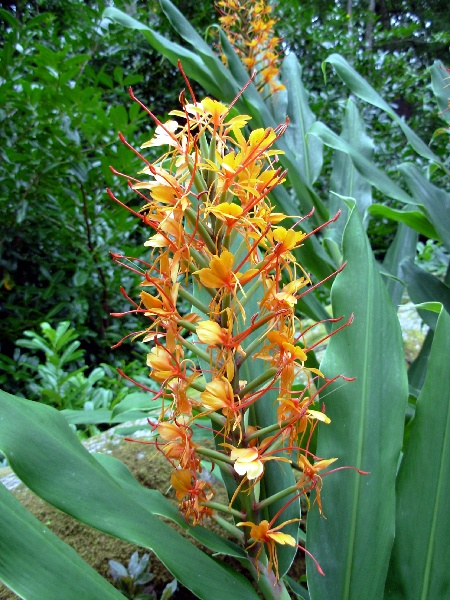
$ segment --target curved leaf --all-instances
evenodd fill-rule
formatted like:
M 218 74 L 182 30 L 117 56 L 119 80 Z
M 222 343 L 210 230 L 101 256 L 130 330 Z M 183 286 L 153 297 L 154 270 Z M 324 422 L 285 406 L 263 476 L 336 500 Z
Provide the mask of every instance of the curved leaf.
M 290 53 L 284 58 L 282 66 L 282 80 L 286 82 L 288 101 L 287 114 L 290 120 L 289 126 L 285 134 L 285 138 L 293 153 L 298 170 L 306 182 L 313 184 L 319 176 L 322 168 L 323 160 L 323 145 L 319 139 L 307 137 L 308 128 L 317 120 L 308 103 L 308 95 L 303 85 L 302 78 L 302 69 L 294 53 Z
M 388 103 L 380 96 L 360 74 L 356 72 L 342 56 L 338 54 L 331 54 L 324 62 L 332 65 L 339 76 L 355 95 L 367 102 L 379 108 L 388 114 L 396 124 L 400 127 L 410 144 L 419 155 L 432 161 L 440 164 L 440 160 L 406 123 L 402 118 L 398 116 Z
M 405 203 L 417 204 L 407 193 L 388 177 L 385 172 L 376 167 L 374 163 L 361 154 L 354 146 L 335 133 L 324 124 L 316 121 L 309 131 L 309 134 L 318 136 L 325 144 L 348 155 L 359 172 L 369 183 L 381 191 L 387 196 Z
M 182 62 L 183 68 L 187 76 L 199 82 L 202 86 L 218 97 L 221 93 L 221 87 L 219 87 L 211 76 L 209 71 L 202 60 L 198 55 L 182 46 L 171 41 L 125 13 L 114 7 L 107 7 L 103 13 L 103 18 L 108 18 L 114 22 L 128 28 L 141 31 L 144 36 L 153 48 L 165 56 L 175 67 L 179 60 Z
M 448 505 L 450 494 L 450 375 L 448 360 L 450 355 L 450 315 L 442 308 L 436 327 L 425 380 L 417 402 L 415 415 L 398 476 L 397 489 L 396 532 L 386 589 L 385 598 L 391 600 L 428 600 L 448 597 L 450 586 L 450 571 L 448 567 L 448 545 L 450 538 L 450 519 Z
M 0 392 L 0 448 L 7 457 L 11 466 L 21 480 L 39 496 L 54 506 L 81 521 L 104 532 L 152 550 L 178 580 L 200 598 L 208 600 L 213 597 L 218 599 L 229 600 L 230 596 L 253 598 L 257 596 L 250 584 L 243 576 L 233 573 L 212 559 L 157 517 L 130 494 L 127 486 L 113 477 L 90 455 L 73 434 L 63 418 L 55 409 Z
M 330 188 L 331 192 L 329 203 L 331 215 L 341 207 L 343 208 L 343 214 L 337 222 L 332 224 L 332 230 L 326 233 L 340 246 L 342 242 L 342 235 L 348 215 L 348 207 L 342 207 L 342 202 L 338 196 L 342 196 L 354 199 L 365 227 L 367 218 L 366 209 L 372 204 L 372 189 L 366 178 L 362 176 L 356 168 L 351 158 L 346 152 L 336 151 L 333 157 L 333 168 L 330 181 Z M 373 154 L 373 141 L 366 135 L 364 123 L 353 100 L 348 100 L 344 117 L 341 138 L 350 145 L 355 152 L 370 161 Z
M 437 100 L 440 111 L 440 116 L 450 125 L 450 111 L 448 108 L 450 93 L 448 86 L 448 72 L 444 67 L 440 61 L 436 61 L 430 69 L 432 85 L 432 89 Z
M 440 238 L 438 234 L 426 215 L 422 212 L 415 210 L 406 211 L 402 210 L 394 209 L 388 206 L 380 204 L 374 204 L 367 209 L 369 213 L 374 216 L 379 216 L 399 222 L 404 223 L 419 233 L 429 238 L 439 240 Z
M 326 412 L 332 423 L 319 429 L 317 455 L 326 458 L 339 457 L 338 466 L 353 466 L 371 473 L 364 476 L 351 470 L 335 473 L 325 478 L 322 493 L 324 520 L 317 509 L 309 511 L 307 525 L 307 547 L 319 561 L 326 577 L 319 576 L 311 560 L 307 560 L 308 584 L 311 600 L 327 598 L 378 600 L 382 596 L 394 534 L 395 482 L 398 461 L 403 439 L 403 428 L 408 390 L 401 332 L 395 311 L 383 283 L 357 210 L 353 208 L 343 236 L 343 251 L 347 266 L 338 276 L 332 288 L 333 315 L 347 318 L 354 312 L 354 323 L 331 338 L 320 369 L 330 378 L 339 374 L 356 377 L 356 381 L 345 384 L 338 381 L 326 391 Z
M 400 265 L 401 269 L 401 274 L 407 286 L 409 295 L 411 299 L 415 304 L 419 304 L 436 301 L 441 303 L 449 313 L 450 311 L 450 287 L 448 286 L 435 276 L 414 264 L 413 260 L 406 260 Z M 426 310 L 419 310 L 419 314 L 426 324 L 434 330 L 437 322 L 437 314 Z
M 62 589 L 66 600 L 96 600 L 100 598 L 107 600 L 123 600 L 124 596 L 86 563 L 81 558 L 71 547 L 63 542 L 45 526 L 27 511 L 17 499 L 0 484 L 1 527 L 0 544 L 0 580 L 24 600 L 60 600 Z
M 427 179 L 423 175 L 416 166 L 410 163 L 401 164 L 399 168 L 418 205 L 424 206 L 435 229 L 439 236 L 434 239 L 440 239 L 450 253 L 450 194 L 435 186 Z

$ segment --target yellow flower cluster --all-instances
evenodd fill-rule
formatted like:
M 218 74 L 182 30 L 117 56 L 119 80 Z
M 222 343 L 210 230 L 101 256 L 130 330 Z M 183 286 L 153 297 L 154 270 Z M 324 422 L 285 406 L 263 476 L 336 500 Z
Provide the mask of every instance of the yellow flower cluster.
M 329 383 L 317 369 L 306 366 L 309 351 L 295 309 L 298 298 L 307 293 L 310 280 L 293 255 L 309 234 L 280 223 L 288 217 L 276 211 L 268 196 L 286 175 L 277 163 L 279 153 L 273 146 L 286 127 L 258 129 L 246 135 L 244 130 L 251 117 L 235 114 L 231 108 L 208 97 L 199 102 L 192 93 L 191 103 L 181 97 L 182 109 L 171 112 L 169 121 L 162 123 L 132 95 L 155 121 L 154 135 L 136 153 L 144 163 L 140 179 L 124 176 L 141 200 L 142 208 L 135 213 L 152 232 L 147 241 L 148 258 L 127 267 L 142 275 L 140 301 L 134 302 L 132 312 L 143 314 L 149 325 L 138 335 L 151 346 L 147 356 L 150 378 L 161 387 L 153 397 L 163 399 L 156 446 L 173 466 L 171 482 L 185 516 L 193 525 L 212 515 L 213 487 L 203 479 L 201 460 L 205 457 L 230 473 L 236 483 L 229 507 L 242 491 L 248 496 L 263 477 L 267 461 L 293 462 L 302 475 L 291 494 L 301 494 L 315 488 L 319 495 L 321 481 L 316 471 L 331 463 L 319 461 L 315 470 L 309 450 L 300 448 L 304 434 L 319 421 L 330 422 L 322 410 L 311 408 L 320 390 Z M 249 419 L 251 408 L 269 392 L 274 393 L 277 407 L 275 422 L 266 430 Z M 255 540 L 268 543 L 271 564 L 277 567 L 274 543 L 293 543 L 273 523 L 256 519 L 253 508 L 254 530 L 265 534 Z M 193 441 L 194 426 L 205 416 L 211 419 L 217 450 L 203 448 Z M 146 160 L 142 149 L 161 147 L 162 155 L 155 161 Z M 243 508 L 237 521 L 248 526 L 248 515 Z M 127 265 L 123 257 L 114 254 L 115 261 Z M 301 373 L 305 385 L 295 386 Z M 319 390 L 316 382 L 319 377 L 325 382 Z
M 279 54 L 277 49 L 280 42 L 279 38 L 272 33 L 276 20 L 272 15 L 272 6 L 265 0 L 219 0 L 216 5 L 220 14 L 220 23 L 230 42 L 251 75 L 256 72 L 255 82 L 259 90 L 265 89 L 270 94 L 285 89 L 279 78 Z M 222 60 L 226 63 L 226 57 L 222 53 Z

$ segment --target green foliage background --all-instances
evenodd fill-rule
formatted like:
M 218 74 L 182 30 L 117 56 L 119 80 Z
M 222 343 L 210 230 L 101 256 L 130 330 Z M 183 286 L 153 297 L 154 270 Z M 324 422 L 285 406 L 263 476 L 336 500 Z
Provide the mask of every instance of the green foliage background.
M 41 322 L 71 321 L 79 334 L 88 364 L 121 361 L 130 351 L 129 347 L 112 354 L 109 349 L 122 333 L 138 327 L 137 323 L 122 324 L 108 315 L 127 306 L 119 291 L 121 284 L 129 291 L 134 283 L 131 274 L 113 267 L 108 252 L 139 253 L 143 236 L 139 224 L 106 197 L 105 188 L 114 184 L 110 164 L 129 174 L 138 169 L 136 158 L 117 141 L 119 131 L 137 143 L 146 139 L 149 125 L 126 95 L 128 85 L 160 116 L 176 105 L 183 84 L 177 70 L 136 34 L 100 18 L 106 3 L 80 3 L 68 0 L 64 2 L 7 3 L 0 16 L 3 22 L 0 78 L 0 205 L 2 217 L 0 225 L 0 352 L 13 358 L 15 341 L 28 329 L 37 329 Z M 374 16 L 365 2 L 353 2 L 351 18 L 348 14 L 348 2 L 297 2 L 285 0 L 277 8 L 279 35 L 283 37 L 284 50 L 297 53 L 303 68 L 303 78 L 313 112 L 337 131 L 343 114 L 346 91 L 337 76 L 330 72 L 325 83 L 319 64 L 333 51 L 339 51 L 426 140 L 438 126 L 437 108 L 432 102 L 426 70 L 433 58 L 446 59 L 449 34 L 441 15 L 450 9 L 443 3 L 404 2 L 401 7 L 376 2 Z M 409 157 L 411 150 L 383 112 L 366 104 L 362 111 L 367 130 L 374 143 L 374 161 L 396 177 L 395 164 Z M 214 34 L 207 28 L 218 19 L 212 1 L 177 1 L 176 6 L 210 42 Z M 115 5 L 166 35 L 169 25 L 157 3 L 119 3 Z M 368 226 L 376 255 L 381 259 L 395 232 L 395 223 L 373 215 Z M 329 149 L 321 176 L 314 187 L 325 200 L 332 163 Z M 448 136 L 439 136 L 433 148 L 444 160 L 447 155 Z M 22 392 L 17 380 L 9 391 Z M 397 206 L 379 194 L 378 200 Z

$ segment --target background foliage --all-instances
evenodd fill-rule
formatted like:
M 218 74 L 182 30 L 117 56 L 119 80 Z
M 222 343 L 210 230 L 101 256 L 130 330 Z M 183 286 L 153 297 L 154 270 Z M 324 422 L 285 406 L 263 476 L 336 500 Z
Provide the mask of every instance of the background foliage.
M 322 246 L 315 240 L 318 261 L 311 270 L 318 279 L 322 270 L 349 260 L 332 293 L 300 307 L 308 315 L 324 310 L 317 300 L 332 304 L 335 315 L 355 313 L 355 325 L 329 345 L 323 364 L 325 374 L 347 371 L 358 378 L 353 390 L 338 390 L 328 402 L 342 439 L 332 431 L 319 434 L 318 454 L 342 444 L 341 458 L 371 471 L 371 478 L 351 488 L 335 477 L 331 497 L 349 494 L 348 501 L 324 505 L 333 530 L 312 511 L 308 523 L 309 546 L 319 553 L 338 545 L 325 560 L 327 569 L 336 569 L 336 597 L 359 598 L 367 586 L 367 570 L 372 567 L 371 597 L 406 598 L 440 594 L 439 586 L 448 585 L 448 572 L 439 560 L 449 523 L 443 509 L 449 481 L 443 466 L 448 455 L 448 380 L 438 375 L 447 371 L 443 357 L 448 355 L 448 312 L 450 305 L 448 257 L 449 248 L 448 133 L 433 134 L 448 118 L 444 69 L 434 59 L 448 63 L 449 32 L 442 20 L 448 9 L 442 2 L 348 2 L 281 2 L 279 28 L 286 56 L 282 74 L 291 84 L 287 101 L 292 123 L 285 142 L 288 151 L 282 159 L 293 165 L 287 190 L 277 198 L 283 206 L 316 205 L 318 218 L 343 206 L 345 217 L 327 230 Z M 7 390 L 47 402 L 65 410 L 72 424 L 93 425 L 127 417 L 129 409 L 148 409 L 148 398 L 123 396 L 112 372 L 135 355 L 125 344 L 112 355 L 107 347 L 119 338 L 119 325 L 107 316 L 126 305 L 118 290 L 121 283 L 131 293 L 134 278 L 112 268 L 107 251 L 136 255 L 143 235 L 138 225 L 105 199 L 104 187 L 112 184 L 110 163 L 129 173 L 137 169 L 132 155 L 116 142 L 120 130 L 137 144 L 148 137 L 147 126 L 127 98 L 125 88 L 132 83 L 137 94 L 161 115 L 174 106 L 181 86 L 173 67 L 130 29 L 123 29 L 100 17 L 103 6 L 42 2 L 10 5 L 1 14 L 5 24 L 2 41 L 1 84 L 2 220 L 0 264 L 2 268 L 1 383 Z M 147 514 L 148 490 L 139 489 L 119 465 L 84 454 L 55 410 L 1 393 L 0 398 L 5 414 L 0 439 L 15 471 L 43 497 L 93 526 L 151 547 L 187 581 L 193 582 L 192 569 L 174 564 L 167 552 L 180 541 L 175 535 L 167 544 L 153 540 L 154 514 L 180 518 L 157 496 Z M 431 328 L 423 348 L 407 373 L 395 310 L 404 290 L 402 279 L 414 303 L 429 302 L 423 318 Z M 169 31 L 181 52 L 188 42 L 217 69 L 195 73 L 219 91 L 217 61 L 180 17 L 171 23 L 184 39 Z M 158 7 L 122 4 L 122 22 L 132 29 L 139 20 L 166 35 L 168 26 Z M 176 3 L 201 33 L 212 22 L 213 8 L 210 2 Z M 73 501 L 80 486 L 75 480 L 72 497 L 58 482 L 72 463 L 77 477 L 90 481 L 82 503 Z M 249 92 L 247 106 L 259 121 L 283 114 L 284 106 L 265 104 Z M 124 509 L 111 530 L 111 514 L 130 503 L 124 490 L 134 492 L 133 511 L 150 525 L 144 532 Z M 231 76 L 226 82 L 227 93 L 244 77 L 228 48 Z M 325 580 L 308 572 L 309 590 L 318 597 L 326 597 Z M 16 546 L 15 507 L 5 498 L 8 509 L 9 547 Z M 416 504 L 421 506 L 420 550 L 414 549 Z M 209 548 L 238 556 L 241 549 L 220 546 L 220 540 L 211 538 Z M 30 458 L 24 439 L 32 434 L 40 451 Z M 438 443 L 434 464 L 428 465 L 427 447 Z M 222 576 L 221 568 L 205 559 L 205 569 Z M 96 409 L 80 420 L 72 409 Z M 54 453 L 46 441 L 49 429 L 54 433 Z M 107 514 L 98 508 L 98 497 L 109 503 Z M 37 548 L 40 531 L 30 522 L 24 529 L 35 530 Z M 89 573 L 93 587 L 106 585 Z M 367 547 L 367 530 L 378 543 Z M 334 560 L 342 548 L 345 566 Z M 16 566 L 12 556 L 7 566 L 15 576 Z M 326 60 L 326 82 L 318 65 Z M 208 589 L 194 589 L 200 597 L 208 597 Z M 57 460 L 41 475 L 52 454 Z M 70 552 L 53 559 L 70 562 Z M 121 331 L 139 327 L 131 320 Z M 405 454 L 397 475 L 400 448 Z M 246 583 L 239 580 L 235 585 L 244 592 Z M 426 474 L 426 486 L 416 477 Z M 150 43 L 153 33 L 143 30 Z
M 113 268 L 108 252 L 135 253 L 142 240 L 139 224 L 109 200 L 104 191 L 113 181 L 109 165 L 119 166 L 124 173 L 138 169 L 133 156 L 116 140 L 118 131 L 135 140 L 145 139 L 148 125 L 128 98 L 126 88 L 130 85 L 160 116 L 177 104 L 177 95 L 182 86 L 177 70 L 138 36 L 101 18 L 104 3 L 83 3 L 68 0 L 63 3 L 48 1 L 3 3 L 2 54 L 0 79 L 1 109 L 1 137 L 0 196 L 2 219 L 0 226 L 0 352 L 11 360 L 19 360 L 15 342 L 28 329 L 39 331 L 39 323 L 68 320 L 76 328 L 88 364 L 94 367 L 103 362 L 123 364 L 131 348 L 110 353 L 109 347 L 119 338 L 118 330 L 133 330 L 133 322 L 124 326 L 108 316 L 126 306 L 119 292 L 120 284 L 129 290 L 133 280 L 123 271 Z M 332 51 L 339 51 L 426 140 L 438 126 L 437 108 L 433 102 L 426 70 L 434 58 L 446 61 L 450 34 L 443 15 L 450 11 L 446 3 L 392 2 L 298 2 L 285 0 L 278 5 L 278 27 L 286 51 L 298 55 L 312 111 L 338 133 L 347 90 L 331 71 L 325 84 L 319 65 Z M 366 103 L 362 108 L 367 134 L 373 141 L 373 159 L 396 179 L 396 164 L 412 154 L 384 112 Z M 218 18 L 212 2 L 177 1 L 176 6 L 210 42 L 213 34 L 206 28 Z M 118 7 L 167 35 L 169 25 L 157 3 L 117 3 Z M 374 214 L 369 221 L 369 233 L 376 255 L 381 259 L 394 235 L 396 224 Z M 316 187 L 325 199 L 332 163 L 330 150 L 325 152 L 325 165 Z M 447 157 L 448 136 L 438 136 L 433 147 L 443 160 Z M 19 381 L 3 380 L 8 391 L 24 393 Z M 377 193 L 380 201 L 396 206 L 395 202 Z

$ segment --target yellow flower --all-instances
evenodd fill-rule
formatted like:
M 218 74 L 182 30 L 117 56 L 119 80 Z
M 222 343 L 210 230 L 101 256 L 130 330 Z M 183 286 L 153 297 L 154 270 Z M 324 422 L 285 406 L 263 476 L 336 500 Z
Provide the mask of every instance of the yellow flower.
M 196 331 L 199 341 L 208 345 L 209 346 L 215 346 L 226 343 L 228 339 L 228 334 L 227 330 L 223 329 L 218 323 L 210 320 L 199 322 L 196 326 Z
M 215 206 L 208 207 L 205 212 L 214 214 L 217 218 L 226 223 L 228 227 L 232 227 L 239 219 L 242 215 L 243 211 L 242 207 L 232 203 L 225 202 L 219 204 Z
M 315 488 L 316 494 L 316 498 L 320 514 L 322 514 L 321 492 L 322 484 L 322 479 L 318 472 L 320 472 L 339 459 L 335 458 L 317 461 L 312 465 L 305 456 L 299 454 L 298 461 L 298 465 L 304 473 L 297 483 L 298 488 L 303 488 L 307 485 L 309 485 L 308 489 Z
M 216 379 L 206 384 L 206 390 L 200 395 L 202 403 L 208 410 L 216 411 L 222 409 L 224 413 L 227 417 L 231 410 L 231 413 L 236 410 L 234 399 L 235 396 L 230 383 L 227 379 L 222 378 L 220 379 Z
M 294 521 L 298 521 L 298 519 L 294 519 L 285 522 L 275 527 L 271 527 L 271 524 L 266 520 L 262 520 L 258 525 L 250 521 L 237 523 L 237 526 L 246 526 L 250 527 L 250 537 L 253 541 L 247 550 L 254 546 L 255 544 L 260 543 L 261 545 L 256 555 L 257 560 L 265 543 L 269 559 L 268 569 L 273 569 L 277 580 L 279 579 L 278 559 L 277 555 L 276 544 L 285 545 L 289 545 L 293 547 L 297 546 L 297 542 L 291 535 L 283 533 L 279 531 L 282 527 Z
M 167 349 L 161 346 L 155 346 L 147 356 L 147 366 L 151 367 L 150 377 L 156 381 L 160 382 L 164 382 L 172 377 L 176 376 L 178 372 L 177 366 L 174 362 L 170 353 Z
M 237 473 L 242 476 L 246 475 L 249 480 L 256 479 L 262 475 L 263 471 L 263 463 L 260 459 L 258 450 L 252 447 L 250 448 L 233 448 L 230 455 L 230 458 L 235 461 L 234 468 Z
M 236 281 L 232 269 L 234 258 L 233 254 L 225 249 L 220 256 L 216 256 L 209 262 L 209 268 L 204 268 L 198 271 L 197 271 L 200 281 L 205 287 L 212 288 L 222 288 L 220 287 L 234 288 Z

